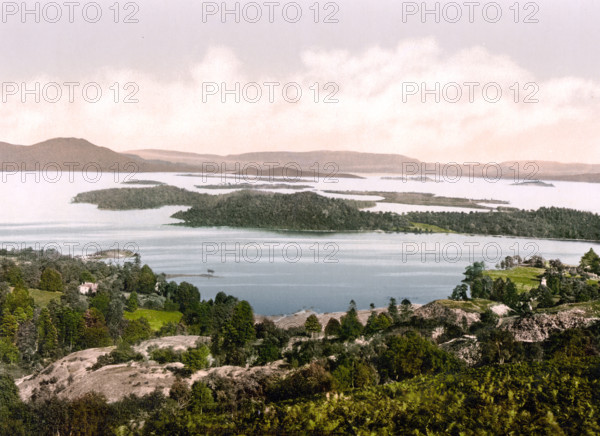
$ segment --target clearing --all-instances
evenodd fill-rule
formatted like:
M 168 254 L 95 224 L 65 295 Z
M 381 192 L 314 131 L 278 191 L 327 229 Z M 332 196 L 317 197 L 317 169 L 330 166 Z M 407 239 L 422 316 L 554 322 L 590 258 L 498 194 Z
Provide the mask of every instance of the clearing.
M 508 270 L 488 270 L 484 271 L 484 274 L 490 276 L 494 280 L 501 278 L 505 280 L 510 278 L 513 283 L 515 283 L 519 292 L 523 292 L 528 291 L 539 286 L 540 282 L 539 276 L 544 273 L 545 269 L 541 268 L 527 267 L 515 267 Z
M 159 330 L 164 325 L 170 322 L 178 323 L 182 317 L 182 313 L 178 311 L 164 311 L 148 309 L 138 309 L 134 312 L 124 312 L 124 318 L 128 320 L 136 320 L 142 318 L 146 318 L 153 330 Z

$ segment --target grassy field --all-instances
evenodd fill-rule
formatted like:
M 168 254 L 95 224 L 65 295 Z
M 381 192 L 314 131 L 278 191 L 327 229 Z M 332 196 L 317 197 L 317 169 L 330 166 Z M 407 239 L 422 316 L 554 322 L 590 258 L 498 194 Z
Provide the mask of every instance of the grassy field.
M 463 310 L 467 312 L 482 313 L 491 306 L 498 303 L 490 300 L 482 299 L 475 299 L 467 301 L 458 301 L 452 300 L 445 299 L 441 300 L 437 300 L 437 303 L 442 305 L 448 308 L 455 309 L 459 309 Z
M 138 309 L 134 312 L 124 312 L 124 318 L 130 320 L 135 320 L 143 317 L 147 319 L 149 323 L 153 330 L 158 330 L 165 324 L 172 322 L 179 322 L 183 314 L 177 311 L 171 312 L 147 309 Z
M 527 291 L 540 285 L 540 280 L 536 277 L 542 274 L 545 270 L 541 268 L 525 267 L 516 267 L 508 270 L 487 270 L 483 273 L 489 276 L 494 280 L 498 278 L 502 278 L 505 280 L 509 277 L 516 285 L 518 290 L 521 292 Z
M 30 295 L 34 300 L 35 304 L 41 307 L 47 307 L 47 306 L 51 300 L 60 300 L 62 293 L 58 292 L 50 292 L 37 289 L 28 289 Z
M 420 223 L 416 223 L 412 222 L 411 225 L 412 225 L 414 229 L 418 230 L 419 229 L 423 231 L 430 231 L 434 233 L 454 233 L 456 232 L 446 229 L 445 229 L 435 225 Z

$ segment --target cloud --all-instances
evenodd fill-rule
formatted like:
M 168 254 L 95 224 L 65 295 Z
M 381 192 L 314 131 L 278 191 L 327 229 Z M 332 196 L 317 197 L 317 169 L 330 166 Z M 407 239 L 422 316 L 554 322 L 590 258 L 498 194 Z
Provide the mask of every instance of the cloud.
M 19 95 L 3 95 L 5 102 L 0 107 L 0 125 L 6 142 L 30 143 L 56 136 L 78 136 L 115 149 L 158 148 L 222 154 L 264 150 L 296 150 L 335 149 L 406 154 L 420 159 L 453 161 L 524 159 L 600 162 L 600 149 L 596 143 L 600 129 L 594 123 L 600 114 L 600 83 L 575 77 L 558 77 L 543 81 L 505 55 L 491 53 L 483 47 L 475 46 L 451 53 L 442 50 L 434 38 L 402 40 L 393 50 L 374 46 L 359 54 L 342 51 L 305 50 L 301 55 L 302 68 L 286 76 L 250 74 L 233 51 L 225 47 L 214 47 L 189 70 L 182 71 L 176 80 L 164 81 L 139 71 L 104 69 L 80 81 L 71 104 L 65 94 L 58 103 L 34 102 L 30 94 L 27 103 L 21 103 Z M 98 83 L 103 97 L 96 103 L 87 102 L 82 93 L 83 84 Z M 41 89 L 50 82 L 64 83 L 64 79 L 41 76 L 27 85 L 29 90 L 38 81 Z M 299 88 L 302 96 L 297 103 L 288 102 L 296 97 Z M 88 86 L 88 101 L 96 88 Z M 127 96 L 140 102 L 125 103 Z M 244 97 L 259 100 L 251 104 Z M 498 88 L 502 95 L 495 102 Z M 339 102 L 324 103 L 327 99 Z M 217 92 L 207 96 L 208 90 Z

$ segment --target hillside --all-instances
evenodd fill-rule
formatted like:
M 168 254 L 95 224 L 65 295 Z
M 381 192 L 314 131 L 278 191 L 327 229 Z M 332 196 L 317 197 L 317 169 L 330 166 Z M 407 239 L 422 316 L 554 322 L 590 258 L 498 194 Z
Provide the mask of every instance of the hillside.
M 57 163 L 61 170 L 70 170 L 81 171 L 85 165 L 93 164 L 92 170 L 98 166 L 104 171 L 114 172 L 118 169 L 122 172 L 156 172 L 179 171 L 194 171 L 196 167 L 186 164 L 178 164 L 165 161 L 149 161 L 139 157 L 118 153 L 108 148 L 95 145 L 84 139 L 74 138 L 55 138 L 29 146 L 0 143 L 0 161 L 8 172 L 16 169 L 10 164 L 16 164 L 19 169 L 28 171 L 42 169 L 47 165 L 49 170 L 55 170 Z
M 405 298 L 399 304 L 391 297 L 387 308 L 359 311 L 352 300 L 345 313 L 311 314 L 306 312 L 283 318 L 255 316 L 250 302 L 220 292 L 212 299 L 201 299 L 200 290 L 188 282 L 170 282 L 139 260 L 121 265 L 61 256 L 48 263 L 35 260 L 40 253 L 30 250 L 4 251 L 0 279 L 13 285 L 0 299 L 0 434 L 23 435 L 96 434 L 404 434 L 475 434 L 483 428 L 487 434 L 536 434 L 599 434 L 600 295 L 597 282 L 590 279 L 598 267 L 593 249 L 584 254 L 579 267 L 566 266 L 557 260 L 538 259 L 548 283 L 518 294 L 510 279 L 522 276 L 522 267 L 509 269 L 494 281 L 485 276 L 482 262 L 465 268 L 465 296 L 433 301 L 418 308 Z M 41 308 L 25 287 L 58 288 L 62 301 Z M 93 278 L 106 289 L 86 297 L 74 290 L 82 277 Z M 182 314 L 157 328 L 134 314 L 153 314 Z M 514 266 L 515 258 L 503 261 Z
M 234 170 L 236 163 L 243 165 L 253 162 L 261 164 L 277 162 L 282 165 L 295 162 L 307 173 L 318 162 L 322 176 L 328 174 L 325 164 L 330 163 L 337 165 L 336 172 L 343 173 L 377 173 L 404 174 L 408 176 L 435 175 L 453 178 L 460 174 L 467 178 L 471 173 L 476 177 L 488 176 L 490 178 L 496 178 L 496 168 L 500 168 L 503 179 L 534 180 L 550 180 L 600 183 L 600 164 L 566 163 L 539 160 L 519 161 L 506 161 L 488 168 L 484 174 L 485 163 L 471 167 L 463 165 L 459 169 L 453 165 L 447 166 L 443 163 L 425 162 L 415 158 L 399 154 L 387 154 L 346 151 L 333 151 L 319 150 L 307 152 L 257 152 L 227 155 L 204 154 L 163 150 L 144 149 L 127 151 L 129 155 L 136 156 L 146 159 L 158 159 L 175 163 L 186 163 L 196 165 L 209 162 L 224 164 L 228 170 Z M 519 173 L 514 172 L 518 167 Z
M 188 153 L 166 150 L 146 150 L 127 151 L 126 153 L 146 159 L 159 159 L 174 162 L 200 164 L 204 162 L 226 163 L 228 169 L 234 170 L 236 162 L 242 165 L 253 162 L 261 164 L 268 163 L 278 163 L 282 165 L 296 163 L 304 170 L 315 169 L 315 163 L 319 164 L 320 171 L 324 176 L 330 173 L 332 169 L 325 168 L 325 164 L 332 163 L 337 165 L 340 172 L 357 172 L 394 173 L 406 163 L 420 163 L 419 160 L 407 156 L 396 154 L 387 154 L 365 153 L 346 151 L 324 151 L 320 150 L 307 152 L 256 152 L 221 156 L 205 154 Z
M 97 163 L 103 171 L 114 171 L 117 166 L 124 172 L 132 171 L 131 164 L 135 164 L 137 172 L 178 172 L 182 171 L 201 172 L 205 163 L 216 163 L 229 172 L 236 172 L 246 164 L 257 163 L 262 166 L 260 175 L 273 175 L 264 172 L 278 163 L 282 166 L 294 164 L 286 169 L 286 175 L 293 178 L 296 174 L 294 168 L 301 168 L 302 175 L 314 177 L 318 165 L 318 177 L 356 177 L 349 173 L 403 174 L 407 176 L 433 175 L 439 177 L 456 178 L 458 173 L 467 178 L 470 174 L 476 177 L 487 175 L 492 178 L 496 176 L 496 166 L 484 174 L 484 163 L 476 167 L 447 165 L 443 163 L 424 162 L 411 157 L 399 154 L 368 153 L 349 151 L 334 151 L 320 150 L 305 152 L 256 152 L 226 155 L 205 154 L 155 149 L 132 150 L 120 153 L 105 147 L 95 145 L 84 139 L 76 138 L 55 138 L 31 145 L 18 145 L 0 142 L 0 162 L 22 164 L 24 170 L 36 170 L 36 164 L 41 168 L 50 163 L 58 163 L 62 170 L 68 170 L 72 162 L 78 163 L 77 170 L 89 163 Z M 567 163 L 534 160 L 530 161 L 508 161 L 498 164 L 503 178 L 525 180 L 534 179 L 586 182 L 600 182 L 600 164 Z M 519 174 L 515 174 L 515 168 L 519 168 Z M 5 170 L 14 170 L 12 165 Z M 277 173 L 283 174 L 281 167 Z

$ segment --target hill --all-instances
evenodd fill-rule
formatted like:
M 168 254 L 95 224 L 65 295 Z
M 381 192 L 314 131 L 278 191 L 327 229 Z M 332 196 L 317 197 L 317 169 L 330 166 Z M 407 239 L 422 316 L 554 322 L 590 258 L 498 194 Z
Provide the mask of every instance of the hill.
M 159 159 L 181 163 L 186 162 L 200 165 L 204 162 L 212 162 L 226 165 L 228 169 L 235 170 L 235 163 L 242 165 L 253 162 L 263 165 L 267 163 L 278 163 L 282 165 L 294 163 L 299 165 L 308 175 L 311 168 L 315 170 L 315 163 L 319 164 L 319 171 L 324 175 L 333 172 L 333 168 L 325 168 L 326 164 L 333 163 L 337 165 L 337 170 L 344 172 L 358 172 L 395 173 L 405 165 L 409 163 L 421 163 L 416 159 L 398 154 L 386 154 L 366 153 L 347 151 L 331 151 L 321 150 L 306 152 L 255 152 L 220 156 L 216 155 L 188 153 L 165 150 L 152 150 L 146 149 L 127 151 L 128 154 L 147 159 Z
M 204 163 L 217 163 L 224 166 L 230 171 L 235 171 L 236 163 L 242 166 L 253 162 L 262 165 L 276 162 L 282 165 L 293 163 L 298 164 L 306 174 L 313 174 L 317 162 L 322 177 L 332 172 L 343 173 L 353 172 L 362 173 L 379 173 L 402 174 L 409 176 L 434 176 L 448 178 L 454 178 L 460 175 L 467 177 L 471 174 L 475 177 L 495 178 L 498 170 L 503 179 L 522 180 L 555 180 L 600 183 L 600 164 L 566 163 L 539 160 L 519 161 L 507 161 L 496 164 L 483 162 L 478 165 L 447 165 L 443 162 L 425 162 L 405 155 L 395 154 L 366 153 L 350 151 L 333 151 L 321 150 L 306 152 L 256 152 L 227 155 L 202 154 L 165 150 L 144 149 L 127 151 L 129 155 L 147 159 L 158 159 L 175 163 L 186 163 L 200 166 Z M 335 169 L 324 167 L 329 163 L 335 163 Z
M 600 182 L 600 164 L 564 163 L 538 160 L 526 161 L 508 161 L 486 167 L 484 162 L 478 166 L 456 165 L 446 165 L 442 163 L 424 162 L 414 158 L 399 154 L 366 153 L 350 151 L 333 151 L 321 150 L 305 152 L 259 152 L 225 155 L 194 153 L 155 149 L 130 150 L 121 154 L 106 147 L 98 146 L 80 138 L 55 138 L 27 146 L 0 142 L 0 160 L 5 171 L 15 171 L 14 164 L 27 171 L 42 169 L 47 165 L 58 164 L 61 170 L 81 170 L 86 164 L 95 163 L 104 171 L 115 171 L 117 167 L 123 172 L 135 171 L 140 172 L 201 172 L 205 163 L 217 163 L 226 172 L 237 172 L 247 164 L 256 163 L 262 167 L 259 176 L 267 175 L 268 168 L 279 167 L 278 174 L 282 173 L 281 166 L 290 165 L 286 170 L 286 176 L 294 177 L 300 167 L 302 175 L 313 177 L 318 169 L 318 177 L 352 177 L 351 173 L 383 173 L 455 179 L 456 175 L 495 178 L 498 171 L 504 179 L 521 180 L 556 180 L 582 182 Z
M 52 170 L 59 168 L 64 171 L 80 171 L 86 166 L 92 170 L 99 168 L 104 171 L 143 172 L 194 171 L 196 167 L 186 164 L 181 164 L 164 161 L 149 161 L 139 157 L 118 153 L 108 148 L 95 145 L 84 139 L 74 138 L 55 138 L 29 146 L 0 143 L 0 161 L 3 169 L 7 171 L 22 170 L 31 171 L 47 169 Z

